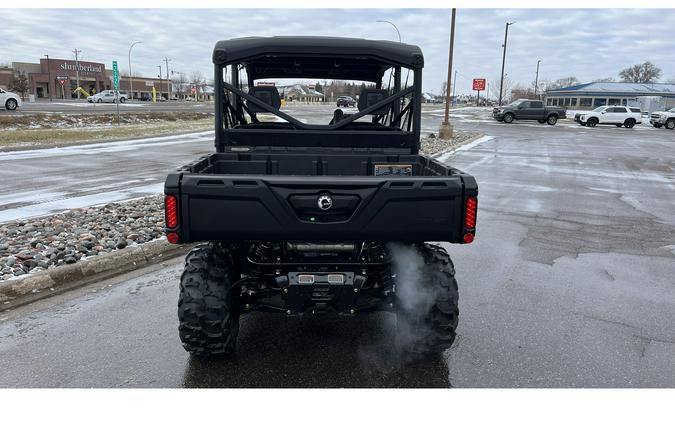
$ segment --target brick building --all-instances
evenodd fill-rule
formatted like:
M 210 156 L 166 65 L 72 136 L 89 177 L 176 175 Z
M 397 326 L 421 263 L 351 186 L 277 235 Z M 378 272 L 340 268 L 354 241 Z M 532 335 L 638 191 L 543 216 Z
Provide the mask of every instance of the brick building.
M 0 87 L 7 88 L 14 72 L 25 72 L 29 85 L 28 95 L 33 94 L 37 98 L 48 98 L 50 91 L 55 99 L 77 98 L 77 77 L 79 72 L 80 86 L 87 92 L 98 92 L 108 89 L 112 89 L 112 69 L 107 69 L 105 64 L 85 61 L 78 61 L 54 58 L 40 58 L 39 63 L 13 62 L 10 68 L 0 68 Z M 156 89 L 157 94 L 167 98 L 168 84 L 166 79 L 138 77 L 134 77 L 132 82 L 128 76 L 120 76 L 120 90 L 127 91 L 134 98 L 151 96 L 153 87 Z M 130 92 L 133 86 L 133 93 Z

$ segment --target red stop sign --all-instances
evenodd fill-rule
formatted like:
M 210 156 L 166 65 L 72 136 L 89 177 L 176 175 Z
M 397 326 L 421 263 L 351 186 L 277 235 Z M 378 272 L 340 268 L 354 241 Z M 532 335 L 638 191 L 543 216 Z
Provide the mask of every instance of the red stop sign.
M 473 81 L 473 90 L 480 91 L 485 90 L 486 84 L 486 79 L 482 78 L 474 78 Z
M 65 84 L 65 80 L 64 79 L 60 79 L 59 82 L 62 86 Z

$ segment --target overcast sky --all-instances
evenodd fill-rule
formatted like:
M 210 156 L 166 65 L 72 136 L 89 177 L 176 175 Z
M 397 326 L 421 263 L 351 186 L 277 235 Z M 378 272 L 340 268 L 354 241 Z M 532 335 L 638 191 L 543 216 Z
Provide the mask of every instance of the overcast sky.
M 74 58 L 71 51 L 76 47 L 81 50 L 81 60 L 103 62 L 110 69 L 112 60 L 119 60 L 121 72 L 128 69 L 127 51 L 130 43 L 137 40 L 144 41 L 133 49 L 132 63 L 135 73 L 145 76 L 156 76 L 165 55 L 171 59 L 170 68 L 187 73 L 199 69 L 207 78 L 211 76 L 211 51 L 216 40 L 242 36 L 307 35 L 342 36 L 397 40 L 396 30 L 388 24 L 374 22 L 379 19 L 391 20 L 398 26 L 404 42 L 420 45 L 425 55 L 424 91 L 438 92 L 447 71 L 450 19 L 450 9 L 214 9 L 96 9 L 82 10 L 60 9 L 0 9 L 0 63 L 19 61 L 36 62 L 44 53 L 56 58 Z M 541 59 L 540 79 L 552 80 L 574 75 L 582 82 L 608 77 L 616 77 L 619 70 L 632 64 L 650 60 L 663 69 L 662 82 L 675 78 L 675 39 L 671 34 L 675 24 L 675 10 L 611 9 L 458 9 L 454 67 L 458 71 L 457 92 L 462 93 L 471 90 L 470 77 L 484 77 L 497 85 L 500 72 L 505 21 L 516 21 L 509 31 L 506 74 L 517 83 L 529 84 L 534 78 L 537 59 Z

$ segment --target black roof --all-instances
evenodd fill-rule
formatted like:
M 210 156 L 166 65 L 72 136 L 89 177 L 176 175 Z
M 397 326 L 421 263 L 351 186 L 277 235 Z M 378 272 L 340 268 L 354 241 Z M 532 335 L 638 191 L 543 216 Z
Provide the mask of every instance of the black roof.
M 393 65 L 415 68 L 423 68 L 424 61 L 421 49 L 417 46 L 391 41 L 333 37 L 253 37 L 237 38 L 216 42 L 213 54 L 213 63 L 220 65 L 242 63 L 246 65 L 252 78 L 257 79 L 269 77 L 285 78 L 302 77 L 318 77 L 340 79 L 355 79 L 369 81 L 376 81 L 381 71 L 387 67 Z

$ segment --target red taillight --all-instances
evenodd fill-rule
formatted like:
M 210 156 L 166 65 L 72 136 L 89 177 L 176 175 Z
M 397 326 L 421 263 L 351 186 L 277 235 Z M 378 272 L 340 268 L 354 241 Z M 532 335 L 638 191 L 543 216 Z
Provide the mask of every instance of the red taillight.
M 464 244 L 465 243 L 470 243 L 474 240 L 475 236 L 473 233 L 466 233 L 463 237 Z
M 165 223 L 167 228 L 173 229 L 177 227 L 178 223 L 178 215 L 177 200 L 174 195 L 165 195 Z
M 465 220 L 465 228 L 470 229 L 474 229 L 476 225 L 477 201 L 476 197 L 470 197 L 466 199 Z
M 178 233 L 172 232 L 167 234 L 167 239 L 169 243 L 174 244 L 178 244 L 180 240 Z

